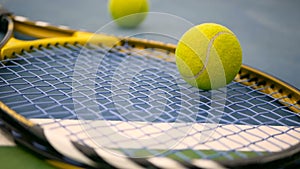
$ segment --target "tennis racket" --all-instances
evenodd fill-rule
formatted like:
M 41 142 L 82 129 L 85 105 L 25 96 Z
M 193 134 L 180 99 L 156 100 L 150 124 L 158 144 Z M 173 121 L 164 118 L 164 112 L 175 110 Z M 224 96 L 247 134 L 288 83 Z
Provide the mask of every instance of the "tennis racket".
M 62 168 L 211 168 L 281 168 L 294 167 L 299 164 L 300 150 L 300 121 L 298 113 L 300 112 L 300 91 L 279 80 L 244 64 L 233 82 L 218 90 L 204 91 L 192 87 L 182 80 L 177 70 L 174 60 L 175 45 L 135 38 L 124 38 L 72 30 L 61 26 L 52 26 L 44 22 L 34 22 L 1 9 L 1 30 L 5 35 L 1 42 L 0 81 L 0 115 L 3 130 L 11 135 L 16 143 L 27 148 L 53 165 Z M 38 39 L 26 41 L 14 38 L 15 31 Z

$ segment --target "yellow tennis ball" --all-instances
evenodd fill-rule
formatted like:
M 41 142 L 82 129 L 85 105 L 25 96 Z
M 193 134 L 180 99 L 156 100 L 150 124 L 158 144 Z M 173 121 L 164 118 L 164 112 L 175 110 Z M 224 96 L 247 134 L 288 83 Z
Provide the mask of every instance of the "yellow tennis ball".
M 108 3 L 109 13 L 110 11 L 111 16 L 117 24 L 118 25 L 125 28 L 132 28 L 137 26 L 141 23 L 143 22 L 147 15 L 147 13 L 149 9 L 148 1 L 146 0 L 110 0 Z
M 237 38 L 233 32 L 224 26 L 218 24 L 212 23 L 206 23 L 193 27 L 186 32 L 181 38 L 178 43 L 175 54 L 176 54 L 176 64 L 179 71 L 184 80 L 193 86 L 197 87 L 204 90 L 216 89 L 224 86 L 232 81 L 235 77 L 239 71 L 242 63 L 242 50 L 239 42 Z

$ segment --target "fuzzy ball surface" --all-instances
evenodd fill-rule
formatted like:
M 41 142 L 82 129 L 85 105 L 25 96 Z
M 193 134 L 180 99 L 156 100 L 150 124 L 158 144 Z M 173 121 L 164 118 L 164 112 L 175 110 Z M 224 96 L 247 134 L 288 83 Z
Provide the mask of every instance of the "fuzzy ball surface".
M 200 89 L 206 90 L 217 89 L 223 87 L 232 81 L 240 70 L 242 63 L 242 49 L 236 35 L 228 28 L 222 25 L 214 23 L 204 23 L 191 28 L 182 36 L 177 45 L 175 53 L 176 57 L 176 65 L 181 75 L 186 82 Z
M 149 10 L 149 4 L 147 0 L 109 0 L 108 5 L 108 9 L 110 13 L 112 18 L 116 23 L 119 26 L 125 28 L 132 28 L 136 27 L 142 23 L 146 17 Z

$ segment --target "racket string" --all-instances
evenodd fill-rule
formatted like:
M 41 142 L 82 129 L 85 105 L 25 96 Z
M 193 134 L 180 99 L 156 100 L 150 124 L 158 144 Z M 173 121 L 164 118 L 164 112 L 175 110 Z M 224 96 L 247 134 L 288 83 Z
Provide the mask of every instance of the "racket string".
M 111 149 L 113 145 L 123 153 L 131 157 L 146 157 L 155 155 L 164 156 L 170 156 L 183 160 L 191 160 L 191 158 L 224 159 L 247 158 L 285 149 L 299 142 L 297 137 L 300 133 L 298 128 L 299 124 L 299 117 L 287 109 L 288 106 L 296 106 L 291 104 L 287 106 L 278 103 L 287 96 L 277 99 L 272 97 L 273 93 L 268 95 L 262 94 L 260 90 L 266 90 L 270 87 L 254 84 L 247 86 L 237 82 L 233 82 L 224 89 L 213 91 L 200 91 L 186 84 L 180 77 L 175 65 L 172 61 L 173 54 L 167 51 L 151 49 L 139 49 L 127 46 L 121 46 L 114 48 L 99 46 L 90 44 L 86 46 L 68 44 L 64 46 L 50 46 L 46 48 L 32 49 L 33 52 L 27 52 L 14 58 L 1 62 L 0 73 L 1 84 L 0 99 L 17 111 L 28 118 L 49 118 L 55 121 L 41 122 L 41 126 L 54 130 L 63 128 L 68 138 L 97 149 L 102 146 Z M 80 119 L 79 123 L 74 122 L 75 119 Z M 172 133 L 167 129 L 172 129 L 176 134 Z M 210 125 L 217 121 L 218 125 Z M 243 79 L 242 82 L 252 81 Z M 292 125 L 296 128 L 287 127 Z M 151 137 L 151 142 L 147 141 Z M 252 151 L 247 153 L 243 151 Z

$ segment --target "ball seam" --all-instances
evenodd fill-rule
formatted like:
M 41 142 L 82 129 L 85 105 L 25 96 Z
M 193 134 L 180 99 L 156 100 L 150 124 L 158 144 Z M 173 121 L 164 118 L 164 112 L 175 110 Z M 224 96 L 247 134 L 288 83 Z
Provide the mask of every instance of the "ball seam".
M 210 54 L 211 49 L 215 40 L 220 36 L 224 34 L 228 34 L 233 35 L 232 33 L 225 31 L 221 31 L 219 32 L 213 36 L 209 42 L 208 47 L 206 52 L 205 63 L 204 63 L 202 68 L 196 75 L 190 76 L 184 76 L 185 78 L 190 79 L 197 79 L 205 70 L 207 66 L 209 60 Z

